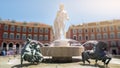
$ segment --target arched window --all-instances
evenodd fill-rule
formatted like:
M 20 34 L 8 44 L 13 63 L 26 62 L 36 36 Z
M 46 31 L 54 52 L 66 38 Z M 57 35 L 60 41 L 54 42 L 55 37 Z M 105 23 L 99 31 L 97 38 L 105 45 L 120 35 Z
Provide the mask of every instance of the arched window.
M 11 42 L 9 45 L 9 50 L 12 50 L 13 48 L 13 44 Z
M 19 50 L 20 45 L 17 43 L 16 45 L 16 49 Z
M 7 44 L 5 43 L 3 43 L 3 49 L 6 49 L 7 48 Z

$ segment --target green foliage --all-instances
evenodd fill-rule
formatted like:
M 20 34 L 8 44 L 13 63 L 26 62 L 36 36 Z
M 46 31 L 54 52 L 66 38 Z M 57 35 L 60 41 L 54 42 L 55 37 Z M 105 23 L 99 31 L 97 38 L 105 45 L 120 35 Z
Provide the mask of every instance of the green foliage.
M 17 21 L 13 20 L 12 19 L 11 23 L 15 23 Z
M 28 23 L 24 21 L 23 25 L 26 25 Z

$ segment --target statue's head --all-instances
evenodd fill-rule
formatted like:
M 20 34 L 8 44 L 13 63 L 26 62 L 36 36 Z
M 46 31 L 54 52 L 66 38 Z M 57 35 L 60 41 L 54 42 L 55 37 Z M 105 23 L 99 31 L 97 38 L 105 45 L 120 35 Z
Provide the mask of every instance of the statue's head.
M 62 10 L 64 10 L 64 4 L 60 4 L 60 5 L 59 9 Z

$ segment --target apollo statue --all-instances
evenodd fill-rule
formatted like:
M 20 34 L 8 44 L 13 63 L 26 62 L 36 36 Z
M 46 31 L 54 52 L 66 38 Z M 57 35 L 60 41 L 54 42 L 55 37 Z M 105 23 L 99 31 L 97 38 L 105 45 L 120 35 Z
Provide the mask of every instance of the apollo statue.
M 64 5 L 62 4 L 60 4 L 59 11 L 57 13 L 54 23 L 54 28 L 55 40 L 65 38 L 65 21 L 68 20 L 69 20 L 69 18 L 66 11 L 64 9 Z

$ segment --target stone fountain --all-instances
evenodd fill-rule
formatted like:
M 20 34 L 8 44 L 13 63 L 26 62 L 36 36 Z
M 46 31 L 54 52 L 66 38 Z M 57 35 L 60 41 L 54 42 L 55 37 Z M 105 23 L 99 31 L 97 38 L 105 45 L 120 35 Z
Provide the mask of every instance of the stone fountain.
M 66 11 L 64 10 L 64 6 L 62 3 L 59 8 L 59 12 L 58 10 L 54 23 L 54 30 L 55 40 L 49 45 L 51 46 L 43 47 L 41 49 L 43 56 L 51 56 L 54 61 L 58 61 L 65 62 L 72 61 L 72 57 L 75 56 L 80 56 L 81 54 L 84 50 L 83 46 L 81 46 L 81 45 L 78 41 L 70 39 L 66 39 L 65 36 L 66 36 L 65 33 L 65 21 L 68 20 L 69 20 L 69 18 Z

